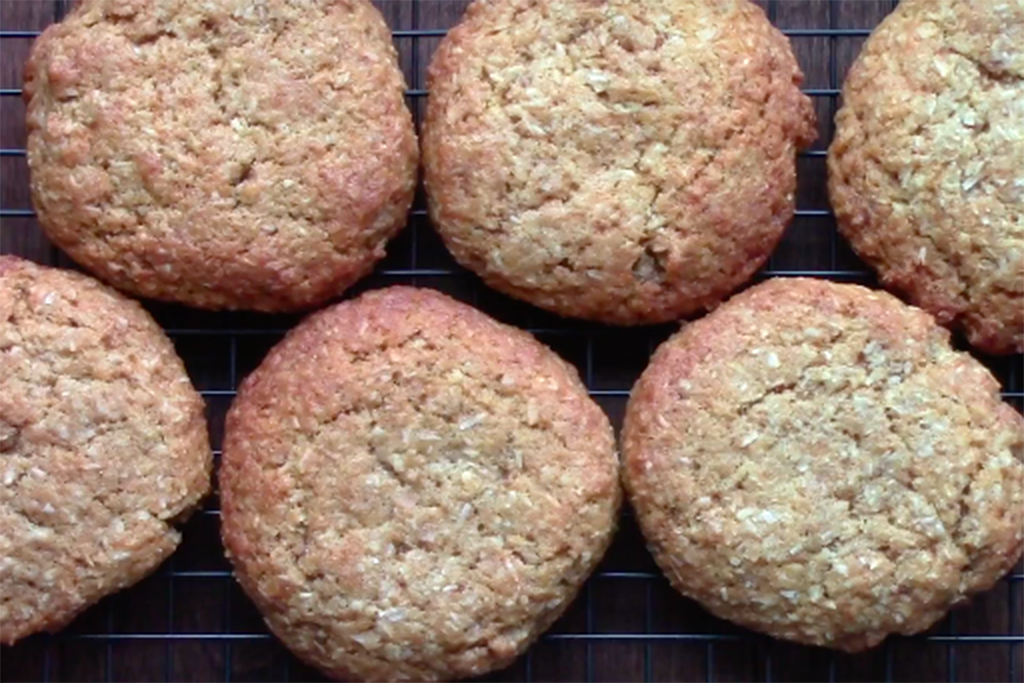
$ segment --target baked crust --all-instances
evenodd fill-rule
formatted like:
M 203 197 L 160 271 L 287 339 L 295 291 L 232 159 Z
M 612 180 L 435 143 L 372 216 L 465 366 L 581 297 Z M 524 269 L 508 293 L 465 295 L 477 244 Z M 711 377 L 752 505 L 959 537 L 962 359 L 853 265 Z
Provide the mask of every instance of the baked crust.
M 624 483 L 654 556 L 675 587 L 721 617 L 780 638 L 850 651 L 873 647 L 891 633 L 910 634 L 929 628 L 952 606 L 991 586 L 1019 560 L 1024 539 L 1024 419 L 1000 398 L 998 381 L 970 355 L 950 349 L 947 332 L 929 315 L 882 292 L 817 280 L 773 279 L 738 296 L 662 344 L 636 386 L 627 409 L 623 434 Z
M 181 536 L 174 526 L 185 519 L 209 490 L 212 461 L 201 397 L 196 393 L 168 338 L 140 306 L 84 275 L 40 266 L 14 257 L 0 256 L 0 551 L 0 643 L 9 644 L 40 630 L 56 631 L 99 598 L 137 582 L 158 566 L 177 546 Z
M 50 26 L 36 42 L 25 68 L 29 162 L 33 200 L 45 233 L 77 261 L 108 282 L 135 295 L 182 302 L 202 308 L 277 311 L 313 307 L 337 295 L 369 271 L 384 254 L 385 243 L 403 227 L 416 185 L 418 147 L 389 30 L 379 12 L 366 0 L 159 0 L 84 0 L 63 22 Z
M 435 680 L 476 675 L 508 665 L 562 613 L 605 551 L 613 533 L 620 496 L 614 439 L 607 417 L 589 397 L 573 369 L 530 336 L 431 290 L 396 287 L 369 293 L 311 316 L 290 334 L 245 381 L 228 415 L 220 475 L 223 538 L 240 583 L 262 612 L 270 628 L 295 654 L 332 676 L 370 680 Z
M 978 350 L 1000 354 L 1024 351 L 1024 2 L 961 2 L 954 0 L 910 0 L 903 2 L 869 37 L 843 86 L 843 105 L 836 118 L 836 135 L 829 151 L 830 194 L 840 230 L 860 256 L 877 269 L 883 283 L 935 315 L 941 323 L 960 329 Z
M 679 318 L 712 306 L 749 278 L 767 258 L 794 213 L 795 152 L 816 138 L 811 101 L 798 90 L 802 76 L 786 38 L 772 27 L 760 9 L 745 0 L 612 0 L 594 3 L 565 0 L 477 0 L 440 45 L 429 68 L 430 99 L 423 133 L 425 180 L 433 220 L 455 258 L 498 290 L 560 314 L 619 324 L 651 323 Z

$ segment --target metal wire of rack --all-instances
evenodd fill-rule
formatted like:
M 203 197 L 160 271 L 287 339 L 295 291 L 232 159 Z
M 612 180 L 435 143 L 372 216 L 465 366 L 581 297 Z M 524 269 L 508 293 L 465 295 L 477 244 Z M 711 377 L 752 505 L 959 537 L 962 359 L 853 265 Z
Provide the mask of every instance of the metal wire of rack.
M 778 643 L 716 620 L 674 594 L 653 564 L 627 511 L 616 543 L 569 613 L 511 668 L 486 680 L 822 680 L 981 679 L 1019 681 L 1024 673 L 1024 570 L 1018 567 L 970 609 L 956 612 L 924 635 L 891 639 L 876 652 L 854 657 Z M 36 636 L 2 652 L 4 680 L 301 680 L 320 679 L 277 644 L 233 582 L 216 536 L 219 511 L 214 499 L 186 526 L 182 547 L 153 577 L 91 609 L 61 634 Z M 837 237 L 820 181 L 843 71 L 877 21 L 895 6 L 897 0 L 764 0 L 768 15 L 793 41 L 809 80 L 805 92 L 816 101 L 823 140 L 801 156 L 798 207 L 793 227 L 758 278 L 798 275 L 870 283 L 874 278 Z M 578 366 L 590 392 L 618 424 L 630 386 L 657 344 L 671 332 L 668 326 L 630 332 L 559 319 L 492 293 L 449 258 L 430 228 L 419 196 L 406 231 L 392 244 L 387 259 L 359 289 L 400 282 L 436 287 L 470 301 L 494 316 L 526 328 Z M 196 312 L 157 304 L 149 306 L 175 343 L 208 405 L 213 441 L 219 443 L 223 416 L 240 380 L 296 318 Z M 74 265 L 40 237 L 28 199 L 24 140 L 14 140 L 5 125 L 0 143 L 0 173 L 2 177 L 0 249 L 68 267 Z M 467 4 L 460 0 L 380 0 L 383 11 L 405 4 L 404 25 L 392 30 L 410 85 L 407 96 L 418 126 L 425 97 L 424 69 L 430 50 Z M 67 10 L 66 0 L 5 0 L 0 25 L 0 60 L 9 62 L 16 43 L 23 45 L 38 36 L 40 27 L 17 24 L 16 2 L 51 4 L 54 22 Z M 985 360 L 1004 384 L 1004 398 L 1021 410 L 1024 405 L 1024 363 L 1019 357 Z M 14 116 L 22 91 L 11 75 L 20 70 L 1 67 L 0 104 L 4 117 Z M 446 27 L 423 28 L 431 16 Z

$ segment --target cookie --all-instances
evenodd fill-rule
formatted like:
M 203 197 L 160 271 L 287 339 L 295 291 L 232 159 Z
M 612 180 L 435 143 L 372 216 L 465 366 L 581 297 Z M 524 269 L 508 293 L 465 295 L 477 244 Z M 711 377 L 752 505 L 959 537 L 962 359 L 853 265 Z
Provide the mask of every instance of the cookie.
M 97 276 L 132 294 L 213 309 L 291 310 L 313 307 L 337 295 L 369 271 L 384 254 L 385 244 L 404 224 L 415 188 L 418 148 L 390 33 L 378 11 L 365 0 L 83 0 L 63 22 L 49 27 L 35 43 L 25 69 L 27 144 L 33 202 L 47 236 Z
M 379 680 L 435 680 L 476 675 L 508 665 L 564 611 L 602 555 L 612 536 L 620 496 L 615 445 L 608 419 L 588 395 L 573 369 L 530 336 L 431 290 L 397 287 L 369 293 L 310 317 L 284 339 L 245 381 L 228 415 L 220 477 L 223 538 L 239 582 L 263 614 L 270 629 L 301 658 L 334 677 Z
M 836 135 L 829 151 L 829 189 L 839 228 L 859 255 L 877 270 L 883 283 L 935 315 L 941 323 L 963 331 L 972 345 L 988 353 L 1024 352 L 1024 2 L 960 2 L 956 0 L 906 0 L 872 33 L 843 85 L 843 105 L 836 118 Z
M 181 538 L 176 526 L 185 520 L 208 490 L 212 461 L 202 404 L 168 338 L 140 306 L 84 275 L 40 266 L 11 256 L 0 256 L 0 443 L 0 642 L 8 645 L 34 632 L 57 630 L 94 602 L 145 577 L 175 549 Z
M 816 138 L 811 101 L 798 90 L 803 77 L 786 38 L 771 26 L 761 9 L 746 1 L 699 0 L 576 2 L 569 0 L 477 0 L 440 45 L 429 68 L 430 97 L 423 135 L 426 185 L 432 219 L 455 258 L 496 289 L 559 314 L 624 325 L 672 320 L 712 306 L 750 277 L 768 257 L 794 213 L 795 152 Z
M 855 286 L 803 279 L 774 279 L 741 294 L 662 344 L 634 389 L 628 405 L 623 434 L 624 480 L 641 528 L 656 559 L 674 587 L 720 617 L 780 638 L 852 652 L 874 646 L 890 634 L 910 634 L 929 628 L 953 606 L 990 587 L 1020 558 L 1024 536 L 1024 419 L 1000 399 L 998 382 L 978 361 L 949 347 L 949 335 L 931 316 L 886 294 Z

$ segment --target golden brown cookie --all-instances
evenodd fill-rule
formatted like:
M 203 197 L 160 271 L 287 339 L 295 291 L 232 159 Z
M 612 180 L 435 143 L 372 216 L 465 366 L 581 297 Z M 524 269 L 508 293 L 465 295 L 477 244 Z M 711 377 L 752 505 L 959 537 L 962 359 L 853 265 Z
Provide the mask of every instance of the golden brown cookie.
M 957 0 L 906 0 L 872 33 L 842 87 L 844 104 L 836 119 L 836 135 L 829 152 L 830 192 L 840 229 L 861 257 L 877 269 L 884 283 L 935 315 L 941 323 L 963 330 L 972 344 L 989 353 L 1024 352 L 1024 0 L 964 2 Z
M 246 380 L 228 416 L 220 478 L 224 541 L 241 585 L 261 610 L 271 630 L 297 655 L 335 677 L 380 680 L 433 680 L 476 675 L 508 665 L 562 613 L 603 554 L 612 536 L 620 495 L 614 438 L 607 418 L 588 395 L 573 369 L 535 339 L 431 290 L 397 287 L 369 293 L 313 315 L 287 336 Z
M 716 615 L 782 639 L 852 651 L 874 646 L 891 633 L 910 634 L 926 629 L 968 596 L 991 587 L 1019 559 L 1024 541 L 1024 419 L 1000 399 L 998 382 L 978 361 L 949 347 L 949 335 L 931 316 L 883 292 L 817 280 L 774 279 L 741 294 L 662 344 L 634 389 L 627 409 L 623 437 L 625 484 L 650 549 L 674 586 Z
M 429 68 L 430 98 L 424 132 L 425 179 L 433 220 L 455 257 L 496 289 L 557 313 L 618 324 L 649 323 L 675 319 L 711 306 L 749 278 L 767 258 L 794 213 L 795 152 L 816 138 L 811 102 L 798 89 L 803 77 L 786 38 L 770 25 L 762 10 L 746 0 L 611 0 L 591 3 L 568 0 L 478 0 L 441 44 Z
M 140 306 L 84 275 L 40 266 L 9 256 L 0 256 L 0 587 L 0 643 L 9 644 L 39 630 L 57 630 L 95 601 L 146 576 L 175 549 L 181 538 L 177 528 L 208 491 L 212 461 L 202 404 L 168 338 Z
M 384 254 L 385 244 L 404 224 L 415 186 L 418 149 L 410 115 L 404 103 L 404 83 L 388 29 L 378 11 L 365 0 L 83 0 L 63 22 L 49 27 L 37 41 L 25 69 L 29 163 L 34 204 L 46 234 L 77 261 L 112 284 L 133 294 L 217 309 L 289 310 L 315 306 L 337 295 L 370 270 Z

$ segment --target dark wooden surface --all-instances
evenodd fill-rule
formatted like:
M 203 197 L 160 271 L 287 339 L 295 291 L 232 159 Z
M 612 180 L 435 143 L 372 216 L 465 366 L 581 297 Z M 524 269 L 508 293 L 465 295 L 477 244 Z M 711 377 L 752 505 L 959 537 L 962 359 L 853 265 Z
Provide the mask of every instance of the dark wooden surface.
M 1013 575 L 921 637 L 891 640 L 885 647 L 854 657 L 770 641 L 717 620 L 672 592 L 656 570 L 628 513 L 608 558 L 563 620 L 518 663 L 486 680 L 833 680 L 1021 681 L 1024 599 L 1020 566 Z M 227 574 L 217 532 L 216 497 L 186 525 L 183 546 L 156 574 L 135 587 L 104 600 L 56 636 L 36 636 L 0 653 L 0 675 L 4 681 L 322 680 L 268 636 L 257 613 Z M 891 0 L 780 0 L 762 3 L 779 28 L 794 32 L 793 45 L 806 74 L 805 87 L 815 92 L 821 138 L 814 151 L 800 159 L 799 214 L 762 276 L 808 273 L 871 284 L 874 280 L 836 235 L 827 207 L 823 153 L 831 134 L 836 88 L 867 32 L 893 7 Z M 358 290 L 401 282 L 437 288 L 471 302 L 500 319 L 530 329 L 576 366 L 618 427 L 629 387 L 646 363 L 652 348 L 672 330 L 667 326 L 626 331 L 568 322 L 490 292 L 453 263 L 423 216 L 414 212 L 408 229 L 391 246 L 387 260 Z M 254 367 L 295 318 L 197 312 L 156 303 L 149 307 L 171 334 L 198 388 L 207 396 L 214 445 L 219 444 L 223 416 L 238 380 Z M 15 92 L 0 95 L 0 251 L 64 266 L 74 265 L 46 241 L 31 215 L 24 155 L 24 106 Z M 444 29 L 458 20 L 466 4 L 461 0 L 386 0 L 378 3 L 395 30 Z M 52 0 L 0 0 L 0 31 L 38 31 L 59 16 L 64 3 Z M 437 37 L 396 37 L 410 89 L 425 89 L 424 74 Z M 21 87 L 21 66 L 31 45 L 31 37 L 0 37 L 0 88 L 11 91 Z M 1021 357 L 986 360 L 1004 383 L 1008 399 L 1020 409 L 1024 384 Z M 409 102 L 420 115 L 425 99 L 414 93 Z

